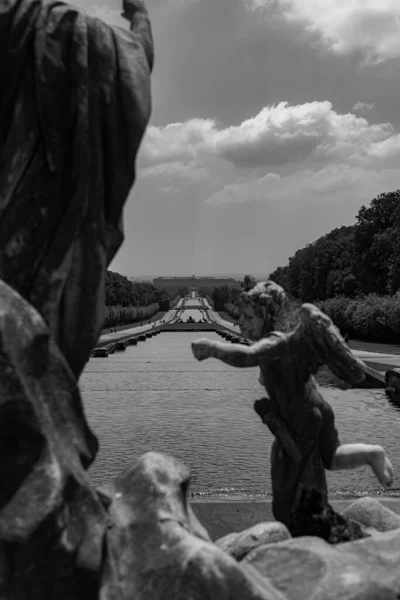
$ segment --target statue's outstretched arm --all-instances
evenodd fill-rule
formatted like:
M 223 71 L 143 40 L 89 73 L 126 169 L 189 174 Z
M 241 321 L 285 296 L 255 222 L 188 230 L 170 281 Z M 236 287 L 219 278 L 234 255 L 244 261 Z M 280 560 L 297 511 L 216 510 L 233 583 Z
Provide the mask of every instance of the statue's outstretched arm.
M 333 323 L 330 318 L 315 306 L 311 304 L 304 304 L 301 308 L 299 314 L 300 323 L 292 335 L 292 341 L 297 341 L 299 348 L 302 349 L 301 358 L 311 374 L 315 373 L 320 365 L 326 364 L 337 377 L 350 384 L 359 383 L 365 379 L 364 363 L 355 357 L 341 335 L 338 329 Z
M 258 355 L 254 349 L 256 345 L 250 346 L 246 346 L 238 344 L 229 344 L 202 338 L 192 343 L 192 350 L 195 357 L 199 360 L 203 360 L 207 358 L 216 358 L 231 366 L 242 368 L 249 367 L 253 367 L 259 365 Z
M 210 349 L 210 356 L 218 359 L 225 363 L 235 367 L 243 367 L 241 368 L 257 366 L 259 364 L 257 356 L 252 346 L 246 346 L 238 344 L 229 344 L 218 342 L 214 342 Z
M 192 350 L 195 357 L 199 360 L 203 360 L 210 357 L 218 359 L 231 366 L 242 368 L 259 366 L 261 362 L 276 344 L 276 340 L 263 339 L 251 346 L 247 346 L 239 344 L 223 343 L 216 341 L 212 341 L 206 338 L 202 338 L 192 344 Z

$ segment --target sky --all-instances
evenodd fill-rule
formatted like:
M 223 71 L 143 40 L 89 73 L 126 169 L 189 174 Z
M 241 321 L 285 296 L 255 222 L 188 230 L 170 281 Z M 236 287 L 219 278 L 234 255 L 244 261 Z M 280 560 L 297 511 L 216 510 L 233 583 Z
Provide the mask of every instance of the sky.
M 283 264 L 300 248 L 337 227 L 353 224 L 360 206 L 369 204 L 376 195 L 399 189 L 400 129 L 399 92 L 400 70 L 400 0 L 147 0 L 155 43 L 155 65 L 152 77 L 152 116 L 137 159 L 138 176 L 124 209 L 125 241 L 109 268 L 125 275 L 268 274 Z M 121 18 L 118 0 L 76 0 L 70 2 L 111 24 L 128 28 L 128 23 Z

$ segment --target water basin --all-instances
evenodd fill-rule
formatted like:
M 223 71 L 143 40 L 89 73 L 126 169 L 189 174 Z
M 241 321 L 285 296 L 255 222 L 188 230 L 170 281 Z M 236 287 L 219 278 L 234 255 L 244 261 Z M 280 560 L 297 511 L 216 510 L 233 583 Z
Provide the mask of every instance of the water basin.
M 91 467 L 90 474 L 94 484 L 101 484 L 111 479 L 144 452 L 151 450 L 169 453 L 182 460 L 190 467 L 192 474 L 191 491 L 197 494 L 212 495 L 243 495 L 255 496 L 270 492 L 269 459 L 272 437 L 253 410 L 253 401 L 263 395 L 263 390 L 259 384 L 257 369 L 235 369 L 213 359 L 199 362 L 192 357 L 190 343 L 201 335 L 194 332 L 167 332 L 134 346 L 128 346 L 124 353 L 111 354 L 108 359 L 91 357 L 81 378 L 81 389 L 89 422 L 99 439 L 101 447 L 95 464 Z M 389 401 L 384 390 L 340 390 L 326 386 L 322 393 L 335 409 L 337 426 L 342 443 L 363 442 L 379 443 L 386 447 L 397 474 L 400 468 L 400 407 Z M 350 493 L 382 489 L 366 466 L 358 470 L 329 473 L 328 480 L 331 492 Z M 221 337 L 212 332 L 207 332 L 207 337 L 220 341 Z

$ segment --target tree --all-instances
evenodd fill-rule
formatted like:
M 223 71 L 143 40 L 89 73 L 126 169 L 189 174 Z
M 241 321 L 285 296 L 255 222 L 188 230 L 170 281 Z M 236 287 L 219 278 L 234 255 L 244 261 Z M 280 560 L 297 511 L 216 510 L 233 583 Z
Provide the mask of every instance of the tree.
M 358 285 L 356 277 L 352 274 L 348 274 L 344 279 L 343 282 L 343 291 L 346 296 L 354 296 L 357 291 Z
M 188 287 L 186 286 L 182 286 L 178 288 L 178 294 L 182 297 L 184 298 L 189 292 L 190 291 Z
M 215 311 L 224 311 L 224 305 L 229 302 L 230 299 L 228 285 L 224 285 L 214 288 L 211 293 L 211 298 L 213 302 Z
M 287 292 L 304 301 L 321 301 L 343 293 L 352 296 L 357 293 L 394 294 L 400 287 L 400 189 L 393 192 L 382 194 L 373 199 L 369 207 L 362 206 L 357 215 L 356 225 L 337 228 L 296 252 L 294 256 L 290 257 L 288 265 L 275 270 L 270 277 L 285 288 Z
M 396 191 L 382 194 L 373 199 L 369 207 L 362 206 L 357 215 L 357 222 L 355 236 L 355 252 L 356 258 L 355 273 L 359 280 L 363 293 L 369 293 L 375 292 L 381 294 L 397 289 L 398 283 L 393 284 L 397 279 L 393 265 L 397 263 L 397 248 L 400 220 L 400 189 Z

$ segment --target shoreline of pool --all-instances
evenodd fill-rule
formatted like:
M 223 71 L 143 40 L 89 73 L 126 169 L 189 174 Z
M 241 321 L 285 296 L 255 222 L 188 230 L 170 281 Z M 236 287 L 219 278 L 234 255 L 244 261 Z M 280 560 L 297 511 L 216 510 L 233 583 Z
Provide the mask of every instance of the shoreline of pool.
M 239 490 L 226 491 L 213 489 L 199 492 L 188 492 L 187 497 L 190 501 L 199 502 L 207 501 L 216 502 L 236 502 L 252 502 L 254 501 L 267 502 L 272 500 L 272 492 L 268 491 L 262 492 L 246 492 Z M 336 501 L 342 501 L 352 500 L 363 497 L 370 497 L 400 500 L 400 488 L 396 487 L 388 490 L 370 489 L 328 489 L 329 499 Z
M 242 531 L 258 523 L 275 520 L 272 513 L 272 498 L 238 499 L 209 498 L 189 498 L 189 503 L 196 516 L 208 532 L 213 541 L 230 533 Z M 400 515 L 400 497 L 372 494 L 368 497 L 376 498 L 396 514 Z M 341 512 L 350 504 L 361 496 L 344 499 L 329 498 L 330 503 L 337 512 Z

